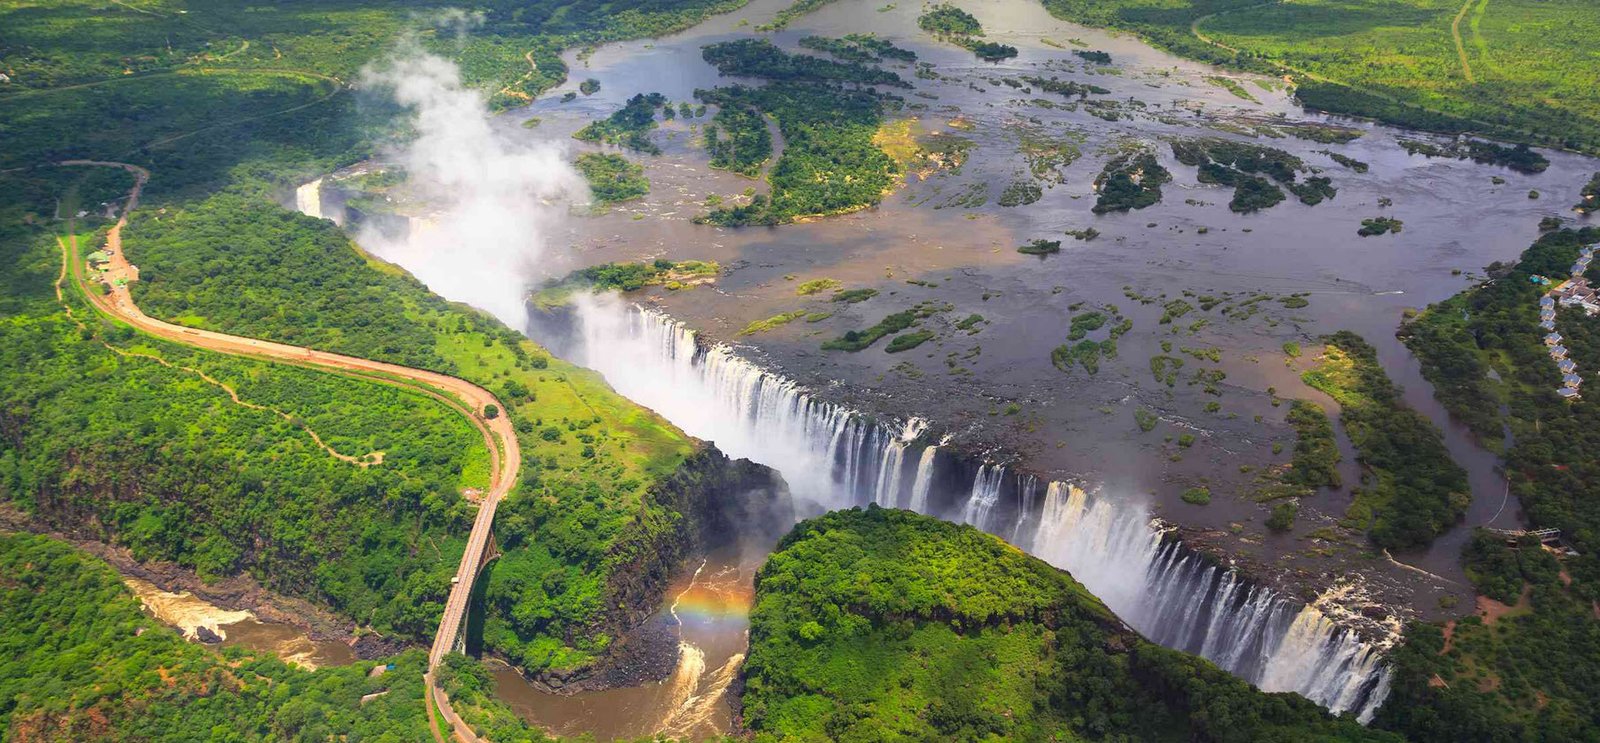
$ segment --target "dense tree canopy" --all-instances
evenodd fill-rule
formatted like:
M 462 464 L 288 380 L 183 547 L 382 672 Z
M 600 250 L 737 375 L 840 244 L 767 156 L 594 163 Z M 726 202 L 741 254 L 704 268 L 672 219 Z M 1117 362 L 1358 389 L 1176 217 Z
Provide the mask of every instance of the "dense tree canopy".
M 1156 646 L 1132 633 L 1070 576 L 978 530 L 903 511 L 872 507 L 834 513 L 799 524 L 782 542 L 758 575 L 743 714 L 758 741 L 977 740 L 1371 741 L 1396 739 L 1329 715 L 1297 694 L 1264 694 L 1202 659 Z

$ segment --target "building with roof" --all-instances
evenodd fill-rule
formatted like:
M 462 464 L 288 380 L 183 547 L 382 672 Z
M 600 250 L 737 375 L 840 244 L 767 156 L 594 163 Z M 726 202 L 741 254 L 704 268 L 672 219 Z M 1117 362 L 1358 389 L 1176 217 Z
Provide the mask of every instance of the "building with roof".
M 1552 332 L 1544 336 L 1544 343 L 1548 346 L 1555 346 L 1560 345 L 1563 339 L 1560 333 L 1556 332 Z
M 1568 400 L 1574 400 L 1580 397 L 1577 389 L 1569 387 L 1564 387 L 1557 390 L 1558 395 Z
M 1582 381 L 1582 376 L 1575 374 L 1566 374 L 1563 378 L 1563 386 L 1576 388 L 1580 386 Z
M 1576 370 L 1576 364 L 1570 359 L 1561 359 L 1558 363 L 1558 369 L 1564 374 L 1574 373 Z

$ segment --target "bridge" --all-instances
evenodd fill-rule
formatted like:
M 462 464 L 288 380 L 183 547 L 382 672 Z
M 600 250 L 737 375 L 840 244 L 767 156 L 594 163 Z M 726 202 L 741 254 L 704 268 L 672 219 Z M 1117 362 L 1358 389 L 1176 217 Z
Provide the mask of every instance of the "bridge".
M 462 648 L 469 601 L 481 569 L 499 553 L 491 531 L 498 502 L 516 485 L 522 460 L 519 443 L 508 415 L 486 416 L 486 409 L 508 410 L 490 391 L 465 380 L 435 372 L 297 346 L 175 325 L 147 316 L 133 301 L 128 285 L 139 275 L 122 250 L 120 234 L 137 203 L 150 172 L 137 166 L 119 162 L 70 160 L 59 165 L 120 168 L 136 178 L 117 222 L 107 233 L 105 250 L 107 262 L 101 277 L 108 292 L 104 294 L 88 290 L 75 230 L 63 244 L 62 280 L 70 277 L 80 294 L 97 310 L 151 336 L 210 351 L 318 369 L 404 388 L 430 397 L 463 414 L 482 435 L 491 459 L 491 483 L 481 497 L 465 550 L 452 581 L 440 625 L 430 649 L 425 683 L 431 724 L 435 704 L 450 726 L 453 738 L 469 743 L 481 740 L 451 708 L 448 697 L 435 684 L 435 673 L 445 654 Z M 436 728 L 433 735 L 442 742 L 444 738 Z
M 1555 543 L 1560 541 L 1560 529 L 1551 528 L 1534 530 L 1513 530 L 1490 528 L 1487 531 L 1507 538 L 1507 542 L 1516 542 L 1525 536 L 1534 536 L 1543 544 Z

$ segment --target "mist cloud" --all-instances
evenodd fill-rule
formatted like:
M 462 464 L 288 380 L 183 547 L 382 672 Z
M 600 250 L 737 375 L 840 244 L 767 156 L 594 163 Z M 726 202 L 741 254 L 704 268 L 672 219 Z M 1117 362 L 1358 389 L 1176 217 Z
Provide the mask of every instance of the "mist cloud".
M 375 229 L 364 229 L 357 239 L 376 255 L 407 268 L 437 294 L 487 310 L 517 329 L 526 324 L 522 300 L 531 284 L 542 277 L 548 237 L 564 215 L 564 207 L 554 202 L 587 199 L 587 187 L 580 175 L 564 160 L 564 150 L 559 144 L 518 142 L 495 130 L 483 93 L 464 86 L 456 64 L 406 43 L 386 61 L 363 71 L 361 86 L 390 98 L 413 112 L 414 139 L 394 147 L 386 157 L 408 173 L 407 196 L 427 206 L 428 216 L 413 220 L 405 240 L 387 239 Z

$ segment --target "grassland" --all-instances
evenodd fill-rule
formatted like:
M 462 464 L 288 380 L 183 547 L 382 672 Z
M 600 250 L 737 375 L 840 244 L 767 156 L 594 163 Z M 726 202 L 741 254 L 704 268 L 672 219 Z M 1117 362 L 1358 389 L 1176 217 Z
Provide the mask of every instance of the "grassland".
M 1332 112 L 1368 116 L 1399 124 L 1447 132 L 1472 131 L 1504 138 L 1600 152 L 1600 67 L 1593 63 L 1594 40 L 1600 33 L 1600 15 L 1588 0 L 1307 0 L 1280 3 L 1245 0 L 1046 0 L 1046 7 L 1057 16 L 1078 22 L 1131 30 L 1179 54 L 1259 72 L 1293 75 L 1302 102 Z

